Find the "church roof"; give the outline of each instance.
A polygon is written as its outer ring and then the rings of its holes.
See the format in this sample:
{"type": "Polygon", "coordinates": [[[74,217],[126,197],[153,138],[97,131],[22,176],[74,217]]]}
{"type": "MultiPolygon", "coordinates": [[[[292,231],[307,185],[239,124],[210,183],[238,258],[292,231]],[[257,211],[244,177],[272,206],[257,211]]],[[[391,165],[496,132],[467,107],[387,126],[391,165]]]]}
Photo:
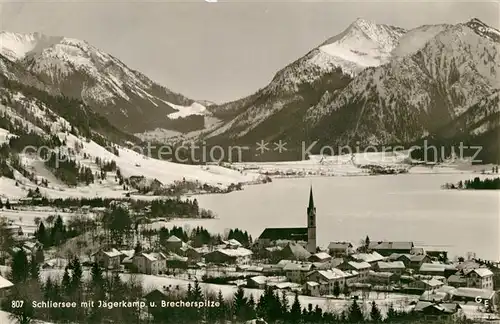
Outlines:
{"type": "Polygon", "coordinates": [[[282,240],[306,241],[308,238],[307,227],[297,227],[295,228],[267,228],[263,231],[259,237],[259,239],[282,240]]]}

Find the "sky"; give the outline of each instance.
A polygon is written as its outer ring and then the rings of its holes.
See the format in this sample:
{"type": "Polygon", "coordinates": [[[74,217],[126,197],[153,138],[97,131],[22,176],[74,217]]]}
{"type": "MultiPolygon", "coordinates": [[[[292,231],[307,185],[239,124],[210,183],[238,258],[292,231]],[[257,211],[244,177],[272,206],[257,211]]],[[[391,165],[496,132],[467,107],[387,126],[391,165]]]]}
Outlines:
{"type": "Polygon", "coordinates": [[[209,3],[199,0],[165,1],[49,1],[10,1],[0,0],[0,29],[15,32],[39,32],[54,36],[63,36],[82,39],[120,59],[131,68],[138,70],[157,82],[192,99],[213,101],[219,103],[239,99],[265,86],[278,70],[302,56],[328,38],[341,32],[358,17],[379,23],[411,28],[425,24],[460,23],[475,17],[492,26],[499,28],[499,2],[419,1],[382,2],[378,1],[348,2],[302,1],[220,0],[216,3],[209,3]]]}

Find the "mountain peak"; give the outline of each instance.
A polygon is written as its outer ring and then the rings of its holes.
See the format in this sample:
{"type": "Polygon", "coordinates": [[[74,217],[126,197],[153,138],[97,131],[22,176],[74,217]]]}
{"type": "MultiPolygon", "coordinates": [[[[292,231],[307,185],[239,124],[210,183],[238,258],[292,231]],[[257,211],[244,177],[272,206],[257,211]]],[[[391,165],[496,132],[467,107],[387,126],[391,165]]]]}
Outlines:
{"type": "Polygon", "coordinates": [[[488,25],[477,18],[473,18],[466,23],[464,25],[472,29],[476,33],[481,36],[487,38],[496,42],[500,42],[500,31],[488,25]]]}

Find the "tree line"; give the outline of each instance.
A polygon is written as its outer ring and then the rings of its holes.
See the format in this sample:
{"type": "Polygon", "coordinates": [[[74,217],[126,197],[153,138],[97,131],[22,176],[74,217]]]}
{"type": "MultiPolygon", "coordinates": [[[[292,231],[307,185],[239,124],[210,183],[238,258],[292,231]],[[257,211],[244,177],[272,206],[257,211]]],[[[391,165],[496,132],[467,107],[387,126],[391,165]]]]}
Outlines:
{"type": "Polygon", "coordinates": [[[472,180],[459,181],[457,184],[451,183],[447,183],[442,187],[445,189],[463,189],[484,190],[500,190],[500,177],[490,179],[490,178],[481,179],[478,177],[476,177],[472,180]]]}

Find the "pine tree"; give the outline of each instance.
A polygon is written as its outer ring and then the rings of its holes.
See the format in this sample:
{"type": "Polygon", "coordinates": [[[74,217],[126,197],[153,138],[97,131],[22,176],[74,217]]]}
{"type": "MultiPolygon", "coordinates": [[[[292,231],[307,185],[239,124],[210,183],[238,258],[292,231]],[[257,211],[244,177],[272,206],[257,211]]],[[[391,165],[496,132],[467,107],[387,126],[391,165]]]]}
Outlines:
{"type": "Polygon", "coordinates": [[[396,312],[392,303],[390,303],[386,316],[388,318],[385,320],[389,322],[397,317],[397,312],[396,312]]]}
{"type": "Polygon", "coordinates": [[[233,313],[237,320],[241,321],[247,319],[246,316],[247,300],[245,296],[244,295],[244,291],[242,287],[243,286],[239,286],[233,298],[233,313]]]}
{"type": "Polygon", "coordinates": [[[39,264],[37,262],[35,256],[32,256],[30,264],[30,278],[38,281],[39,280],[40,272],[39,264]]]}
{"type": "Polygon", "coordinates": [[[81,285],[82,277],[83,274],[81,265],[79,260],[76,256],[71,262],[72,276],[71,284],[73,291],[75,291],[79,289],[81,285]]]}
{"type": "Polygon", "coordinates": [[[7,209],[11,209],[11,205],[9,199],[7,199],[5,204],[5,208],[7,209]]]}
{"type": "Polygon", "coordinates": [[[298,297],[298,293],[296,293],[295,296],[293,304],[292,304],[289,317],[291,322],[296,323],[299,321],[301,314],[301,306],[298,297]]]}
{"type": "Polygon", "coordinates": [[[378,323],[382,322],[382,316],[380,311],[375,301],[372,301],[371,305],[371,309],[370,316],[372,321],[378,323]]]}
{"type": "Polygon", "coordinates": [[[15,253],[12,261],[10,274],[12,280],[15,284],[23,282],[27,280],[30,274],[30,269],[29,264],[26,253],[23,249],[21,249],[15,253]]]}
{"type": "Polygon", "coordinates": [[[46,246],[47,244],[47,235],[44,223],[42,222],[40,222],[39,227],[36,233],[35,234],[36,239],[43,245],[46,246]]]}
{"type": "Polygon", "coordinates": [[[352,323],[357,323],[362,322],[364,321],[364,317],[359,305],[358,304],[356,300],[353,300],[352,304],[350,305],[349,310],[348,320],[352,323]]]}

